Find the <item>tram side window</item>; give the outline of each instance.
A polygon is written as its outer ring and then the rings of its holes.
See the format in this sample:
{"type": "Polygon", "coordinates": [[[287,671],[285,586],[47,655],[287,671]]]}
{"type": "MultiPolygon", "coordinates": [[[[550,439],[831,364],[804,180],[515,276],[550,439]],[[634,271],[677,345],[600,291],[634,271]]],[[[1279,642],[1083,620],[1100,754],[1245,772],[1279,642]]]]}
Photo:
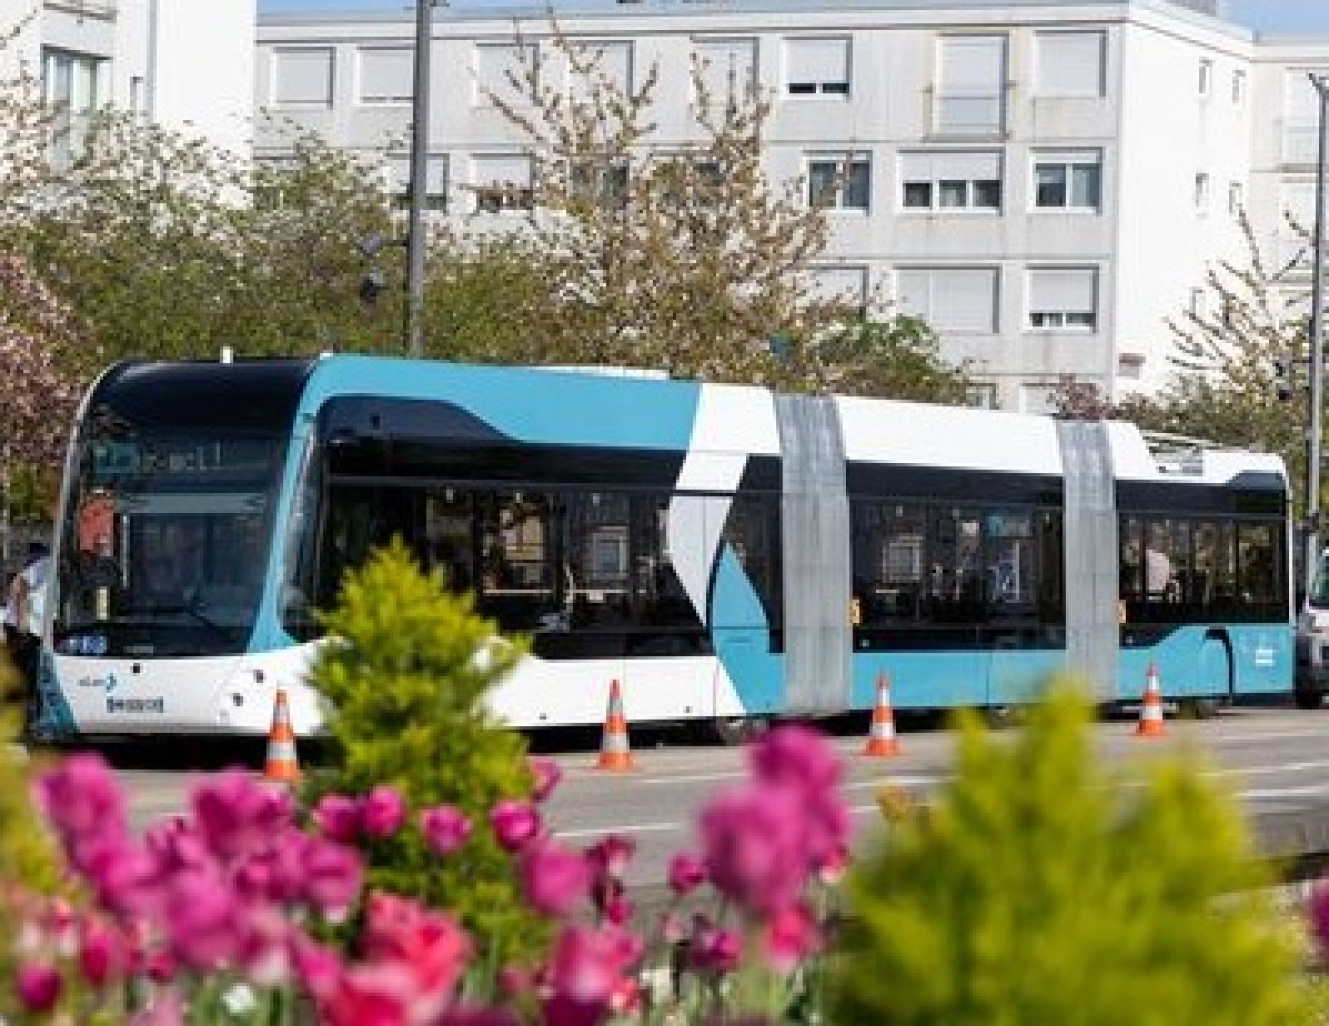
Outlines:
{"type": "Polygon", "coordinates": [[[1222,615],[1233,610],[1236,604],[1234,549],[1235,531],[1230,522],[1196,521],[1192,526],[1194,553],[1194,568],[1186,589],[1190,601],[1207,615],[1222,615]]]}
{"type": "MultiPolygon", "coordinates": [[[[636,614],[643,629],[678,628],[690,630],[700,630],[700,619],[674,567],[674,553],[670,545],[668,531],[669,497],[665,495],[638,495],[631,498],[633,585],[636,614]]],[[[647,640],[642,644],[668,650],[670,645],[664,642],[647,640]]]]}
{"type": "Polygon", "coordinates": [[[1045,624],[1063,624],[1065,614],[1065,565],[1062,520],[1060,510],[1042,510],[1038,515],[1038,542],[1040,553],[1038,580],[1038,605],[1040,621],[1045,624]]]}
{"type": "Polygon", "coordinates": [[[933,618],[940,621],[968,622],[983,618],[984,600],[984,568],[982,560],[981,516],[975,509],[948,507],[934,507],[930,512],[930,528],[928,596],[933,618]]]}
{"type": "Polygon", "coordinates": [[[774,547],[778,539],[778,527],[774,503],[768,496],[736,496],[730,506],[722,537],[745,570],[750,582],[765,610],[768,623],[775,627],[782,621],[782,604],[777,582],[778,556],[774,547]]]}
{"type": "Polygon", "coordinates": [[[1036,551],[1034,541],[1034,518],[1027,511],[1009,510],[987,513],[986,526],[987,596],[997,614],[1014,613],[1032,605],[1034,600],[1034,583],[1037,579],[1036,551]]]}
{"type": "Polygon", "coordinates": [[[1286,603],[1286,584],[1280,563],[1274,556],[1278,549],[1276,543],[1276,528],[1268,524],[1239,524],[1237,530],[1237,585],[1241,602],[1247,614],[1253,618],[1284,615],[1286,603]]]}
{"type": "Polygon", "coordinates": [[[923,508],[918,504],[857,501],[851,504],[852,571],[859,626],[872,627],[915,621],[920,613],[920,601],[925,589],[925,519],[923,508]]]}
{"type": "Polygon", "coordinates": [[[631,615],[630,569],[630,505],[627,495],[606,492],[570,493],[565,496],[563,554],[560,569],[571,626],[605,627],[626,625],[631,615]]]}

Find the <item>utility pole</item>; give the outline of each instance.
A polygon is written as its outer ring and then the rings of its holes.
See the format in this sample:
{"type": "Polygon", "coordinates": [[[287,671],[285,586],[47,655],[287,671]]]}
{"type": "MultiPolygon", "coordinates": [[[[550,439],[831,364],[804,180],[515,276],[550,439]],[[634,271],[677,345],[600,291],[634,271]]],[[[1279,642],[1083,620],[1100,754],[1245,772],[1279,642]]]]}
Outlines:
{"type": "Polygon", "coordinates": [[[1320,502],[1323,438],[1324,385],[1323,314],[1323,283],[1326,206],[1325,183],[1326,166],[1329,162],[1329,78],[1311,73],[1309,78],[1318,95],[1318,146],[1316,177],[1311,304],[1309,331],[1310,363],[1310,420],[1308,432],[1307,515],[1305,582],[1307,593],[1312,589],[1319,559],[1321,506],[1320,502]]]}
{"type": "Polygon", "coordinates": [[[435,0],[416,0],[416,23],[414,58],[409,212],[406,323],[406,348],[409,355],[419,359],[423,354],[423,319],[425,266],[426,262],[424,216],[427,196],[429,99],[432,14],[435,0]]]}

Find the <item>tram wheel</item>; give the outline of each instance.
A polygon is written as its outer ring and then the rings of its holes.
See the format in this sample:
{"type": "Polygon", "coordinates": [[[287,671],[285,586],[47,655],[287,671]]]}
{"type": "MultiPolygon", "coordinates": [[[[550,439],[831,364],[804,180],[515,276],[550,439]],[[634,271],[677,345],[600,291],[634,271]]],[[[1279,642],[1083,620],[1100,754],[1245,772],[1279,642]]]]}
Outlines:
{"type": "Polygon", "coordinates": [[[1179,712],[1183,718],[1195,720],[1207,720],[1216,718],[1220,714],[1221,704],[1217,698],[1186,698],[1179,701],[1179,712]]]}
{"type": "Polygon", "coordinates": [[[717,717],[712,722],[712,729],[717,739],[726,746],[737,746],[751,742],[770,729],[770,718],[758,716],[756,717],[717,717]]]}

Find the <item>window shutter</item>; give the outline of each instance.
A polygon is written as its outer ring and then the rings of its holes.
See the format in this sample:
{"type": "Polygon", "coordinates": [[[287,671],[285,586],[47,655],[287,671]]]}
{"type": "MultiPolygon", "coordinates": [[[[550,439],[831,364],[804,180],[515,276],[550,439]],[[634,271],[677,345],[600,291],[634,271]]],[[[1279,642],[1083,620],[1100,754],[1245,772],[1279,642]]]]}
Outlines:
{"type": "Polygon", "coordinates": [[[333,52],[331,48],[279,50],[274,53],[274,85],[273,98],[276,105],[330,106],[332,101],[333,52]]]}
{"type": "Polygon", "coordinates": [[[1101,32],[1051,32],[1037,34],[1036,53],[1036,94],[1044,96],[1100,96],[1104,94],[1105,35],[1101,32]]]}
{"type": "Polygon", "coordinates": [[[1029,287],[1029,310],[1042,312],[1093,313],[1095,309],[1096,271],[1092,268],[1045,268],[1030,270],[1029,287]]]}
{"type": "Polygon", "coordinates": [[[696,56],[701,66],[700,75],[713,102],[725,102],[729,99],[731,88],[738,97],[746,96],[755,89],[756,55],[756,41],[752,39],[710,39],[697,41],[695,45],[696,56]]]}
{"type": "Polygon", "coordinates": [[[947,268],[934,271],[932,326],[938,330],[981,333],[992,333],[995,324],[996,270],[992,268],[947,268]]]}
{"type": "Polygon", "coordinates": [[[478,186],[509,184],[524,188],[530,187],[531,181],[531,163],[529,157],[522,155],[505,155],[501,156],[478,156],[473,159],[474,184],[478,186]]]}
{"type": "Polygon", "coordinates": [[[848,83],[849,40],[844,38],[791,39],[788,44],[788,77],[790,82],[833,83],[848,83]]]}
{"type": "Polygon", "coordinates": [[[363,48],[359,53],[359,97],[362,102],[396,102],[409,101],[413,94],[413,51],[408,48],[392,47],[363,48]]]}
{"type": "Polygon", "coordinates": [[[960,95],[991,95],[1000,93],[1004,87],[1005,73],[1005,37],[999,35],[946,36],[942,40],[942,56],[941,67],[943,92],[960,95]]]}

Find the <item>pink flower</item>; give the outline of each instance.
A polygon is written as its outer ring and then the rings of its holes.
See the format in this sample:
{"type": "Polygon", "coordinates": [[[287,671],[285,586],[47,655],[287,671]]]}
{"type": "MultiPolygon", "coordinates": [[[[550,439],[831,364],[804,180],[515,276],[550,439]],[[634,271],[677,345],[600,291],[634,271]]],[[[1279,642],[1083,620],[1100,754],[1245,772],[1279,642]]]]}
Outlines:
{"type": "Polygon", "coordinates": [[[345,915],[359,895],[363,880],[363,866],[358,854],[351,849],[315,838],[304,838],[302,860],[304,872],[302,879],[303,899],[326,915],[335,919],[345,915]]]}
{"type": "Polygon", "coordinates": [[[762,783],[791,786],[813,795],[821,795],[836,790],[841,779],[842,767],[837,755],[821,734],[811,728],[794,725],[785,725],[769,731],[748,749],[748,760],[756,780],[762,783]]]}
{"type": "Polygon", "coordinates": [[[172,987],[154,989],[150,1003],[148,1007],[136,1013],[130,1021],[130,1026],[184,1026],[186,1004],[181,994],[172,987]]]}
{"type": "Polygon", "coordinates": [[[1309,901],[1309,912],[1311,931],[1319,949],[1322,958],[1329,958],[1329,879],[1321,879],[1313,886],[1309,901]]]}
{"type": "Polygon", "coordinates": [[[623,931],[612,928],[597,930],[569,923],[562,931],[556,941],[549,965],[549,982],[554,994],[580,1004],[604,1007],[609,1004],[624,974],[640,955],[640,945],[623,931]]]}
{"type": "Polygon", "coordinates": [[[360,800],[352,797],[332,794],[326,795],[319,799],[312,813],[313,818],[321,834],[329,840],[340,843],[350,843],[354,841],[360,829],[360,800]]]}
{"type": "Polygon", "coordinates": [[[318,1001],[333,998],[339,983],[343,967],[336,952],[298,933],[291,941],[291,959],[296,978],[303,985],[304,989],[318,1001]]]}
{"type": "Polygon", "coordinates": [[[689,853],[676,853],[670,860],[668,870],[668,882],[671,889],[678,896],[684,896],[693,891],[706,880],[706,870],[703,861],[698,857],[689,853]]]}
{"type": "Polygon", "coordinates": [[[691,961],[700,970],[722,973],[736,969],[742,954],[742,941],[738,934],[715,925],[706,916],[698,914],[695,918],[690,950],[691,961]]]}
{"type": "Polygon", "coordinates": [[[415,1019],[431,1019],[445,1006],[465,967],[470,948],[466,935],[453,918],[432,911],[411,900],[384,893],[376,893],[369,898],[362,948],[368,962],[379,968],[404,968],[409,978],[409,1005],[415,1019]]]}
{"type": "Polygon", "coordinates": [[[276,791],[262,786],[245,771],[229,770],[214,775],[196,786],[191,797],[194,820],[200,835],[209,849],[224,860],[229,861],[265,847],[273,836],[292,822],[294,810],[292,798],[286,791],[276,791]]]}
{"type": "Polygon", "coordinates": [[[535,756],[528,759],[528,764],[534,781],[532,798],[536,803],[545,802],[562,779],[562,770],[554,760],[546,757],[535,756]]]}
{"type": "Polygon", "coordinates": [[[528,902],[535,911],[554,917],[566,915],[589,891],[592,880],[592,871],[587,859],[579,853],[570,851],[551,842],[529,844],[522,853],[520,871],[525,894],[528,902]]]}
{"type": "Polygon", "coordinates": [[[101,988],[113,977],[119,976],[123,971],[127,961],[124,938],[105,923],[93,917],[87,917],[80,923],[78,957],[80,969],[85,980],[94,988],[101,988]]]}
{"type": "Polygon", "coordinates": [[[409,968],[399,963],[357,965],[349,967],[339,975],[335,989],[327,999],[319,1001],[319,1022],[329,1026],[406,1026],[412,1022],[411,1005],[414,998],[414,983],[409,968]]]}
{"type": "Polygon", "coordinates": [[[819,951],[823,940],[820,928],[815,918],[805,905],[801,903],[777,912],[768,923],[765,941],[768,959],[773,968],[782,973],[790,973],[804,959],[819,951]]]}
{"type": "Polygon", "coordinates": [[[798,898],[810,868],[802,834],[805,808],[798,794],[787,787],[759,786],[732,790],[717,796],[702,814],[701,827],[707,872],[714,887],[746,908],[766,914],[787,907],[798,898]]]}
{"type": "Polygon", "coordinates": [[[621,880],[637,850],[636,840],[620,835],[609,834],[587,850],[587,855],[599,875],[621,880]]]}
{"type": "Polygon", "coordinates": [[[81,753],[66,757],[56,769],[39,777],[34,783],[35,799],[45,818],[57,832],[78,866],[78,855],[95,841],[110,838],[119,839],[127,835],[127,823],[122,794],[105,760],[97,754],[81,753]]]}
{"type": "Polygon", "coordinates": [[[48,1011],[53,1008],[59,999],[62,987],[62,980],[57,970],[51,965],[40,962],[25,962],[18,968],[16,984],[17,995],[25,1008],[29,1011],[39,1013],[48,1011]]]}
{"type": "Polygon", "coordinates": [[[441,855],[447,855],[460,849],[469,838],[472,831],[472,824],[461,811],[450,805],[442,805],[424,810],[420,813],[420,824],[427,844],[434,853],[441,855]]]}
{"type": "Polygon", "coordinates": [[[532,803],[520,800],[505,799],[498,802],[490,814],[490,822],[498,843],[507,851],[514,853],[520,850],[541,832],[542,826],[540,815],[532,803]]]}
{"type": "Polygon", "coordinates": [[[166,907],[169,913],[166,924],[171,952],[182,966],[206,972],[229,965],[237,954],[240,938],[240,923],[236,897],[221,877],[212,873],[194,871],[176,875],[170,882],[166,907]]]}
{"type": "Polygon", "coordinates": [[[373,787],[362,803],[360,809],[360,826],[365,835],[374,839],[385,839],[395,834],[405,820],[406,814],[406,807],[404,799],[396,789],[388,785],[380,785],[373,787]]]}

